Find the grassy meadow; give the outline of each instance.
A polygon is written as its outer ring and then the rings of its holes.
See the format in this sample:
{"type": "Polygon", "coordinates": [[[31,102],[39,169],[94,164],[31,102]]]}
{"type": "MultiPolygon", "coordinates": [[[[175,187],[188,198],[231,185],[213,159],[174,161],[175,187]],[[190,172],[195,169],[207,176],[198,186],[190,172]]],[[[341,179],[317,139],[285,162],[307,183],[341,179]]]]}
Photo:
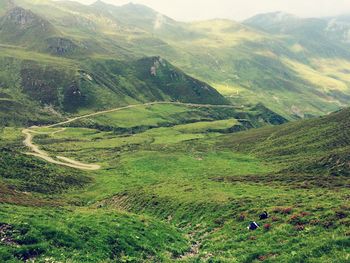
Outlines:
{"type": "Polygon", "coordinates": [[[21,129],[5,128],[1,130],[1,171],[0,238],[0,258],[2,262],[19,262],[25,260],[41,262],[349,262],[349,216],[348,193],[349,179],[346,173],[341,173],[341,162],[346,162],[348,138],[341,133],[349,123],[348,112],[341,112],[317,121],[303,121],[275,127],[269,126],[237,133],[232,127],[240,125],[240,119],[232,115],[224,115],[220,110],[207,116],[201,110],[174,105],[154,105],[105,114],[73,122],[66,129],[56,133],[60,128],[35,128],[34,142],[53,156],[59,155],[88,163],[99,163],[102,168],[96,171],[82,171],[46,163],[40,159],[22,154],[27,150],[22,145],[21,129]],[[321,161],[339,145],[343,145],[343,156],[338,156],[324,170],[321,161]],[[259,230],[249,231],[247,227],[251,221],[257,221],[260,226],[259,230]],[[259,221],[259,214],[266,210],[271,215],[267,220],[259,221]],[[333,137],[318,143],[320,134],[332,133],[333,137]],[[342,119],[344,128],[334,125],[342,119]],[[305,154],[311,156],[306,161],[305,154]],[[293,142],[288,136],[295,138],[293,142]]]}
{"type": "Polygon", "coordinates": [[[350,24],[340,17],[316,19],[291,18],[282,14],[267,14],[240,23],[223,19],[183,23],[173,20],[145,6],[132,4],[117,7],[99,1],[89,6],[71,1],[31,0],[0,0],[0,262],[74,263],[79,262],[177,262],[244,263],[271,262],[302,263],[344,263],[350,261],[350,207],[349,203],[350,169],[350,109],[340,110],[350,105],[350,64],[349,41],[343,41],[350,24]],[[31,136],[40,150],[28,154],[31,136]],[[246,228],[254,220],[261,226],[253,232],[246,228]],[[270,216],[265,220],[259,220],[259,215],[266,210],[270,216]],[[340,22],[339,27],[331,30],[326,25],[340,22]]]}

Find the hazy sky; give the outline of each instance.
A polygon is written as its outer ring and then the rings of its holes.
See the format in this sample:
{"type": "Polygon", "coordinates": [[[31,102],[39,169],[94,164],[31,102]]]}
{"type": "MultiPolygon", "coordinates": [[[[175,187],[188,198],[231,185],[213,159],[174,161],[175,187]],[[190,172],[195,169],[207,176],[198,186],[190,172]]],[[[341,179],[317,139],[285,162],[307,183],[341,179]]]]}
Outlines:
{"type": "MultiPolygon", "coordinates": [[[[259,13],[278,11],[283,11],[304,17],[317,16],[328,16],[346,13],[350,13],[350,0],[131,0],[104,0],[104,2],[114,3],[118,5],[130,2],[143,4],[153,8],[158,11],[178,20],[197,20],[213,18],[228,18],[238,20],[244,19],[259,13]]],[[[96,0],[77,0],[87,4],[94,2],[96,0]]]]}

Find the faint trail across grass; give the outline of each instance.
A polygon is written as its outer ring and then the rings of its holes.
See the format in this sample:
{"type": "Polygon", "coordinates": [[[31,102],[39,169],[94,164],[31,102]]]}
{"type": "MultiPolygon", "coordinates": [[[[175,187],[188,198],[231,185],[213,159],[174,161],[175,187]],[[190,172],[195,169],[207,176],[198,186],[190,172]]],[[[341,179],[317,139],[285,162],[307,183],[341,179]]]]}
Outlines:
{"type": "Polygon", "coordinates": [[[66,129],[61,129],[61,130],[50,133],[37,132],[29,129],[25,129],[21,131],[27,137],[24,141],[24,145],[28,147],[31,151],[31,152],[26,154],[30,155],[35,156],[40,158],[46,161],[51,163],[65,166],[82,170],[96,170],[100,169],[100,166],[95,164],[86,164],[76,161],[64,157],[56,156],[57,159],[64,160],[62,161],[64,162],[53,159],[46,151],[40,150],[39,146],[35,145],[33,142],[33,137],[32,133],[45,134],[55,134],[55,133],[64,131],[66,129]]]}
{"type": "MultiPolygon", "coordinates": [[[[56,156],[57,160],[53,158],[46,152],[42,150],[38,146],[33,143],[33,134],[55,134],[66,130],[63,128],[57,131],[51,132],[40,132],[33,130],[38,127],[34,127],[30,128],[22,129],[22,132],[26,137],[23,142],[25,146],[29,148],[32,151],[26,154],[32,155],[51,163],[65,166],[77,169],[84,170],[97,170],[101,168],[101,166],[96,164],[86,164],[64,157],[60,156],[56,156]]],[[[61,126],[82,119],[104,114],[123,110],[137,107],[146,106],[156,105],[161,104],[166,104],[181,105],[190,107],[221,108],[237,108],[237,106],[229,105],[222,105],[200,104],[187,103],[175,102],[149,102],[151,103],[138,104],[121,107],[108,110],[101,111],[93,113],[72,118],[65,121],[50,125],[41,127],[44,128],[52,128],[61,126]]]]}

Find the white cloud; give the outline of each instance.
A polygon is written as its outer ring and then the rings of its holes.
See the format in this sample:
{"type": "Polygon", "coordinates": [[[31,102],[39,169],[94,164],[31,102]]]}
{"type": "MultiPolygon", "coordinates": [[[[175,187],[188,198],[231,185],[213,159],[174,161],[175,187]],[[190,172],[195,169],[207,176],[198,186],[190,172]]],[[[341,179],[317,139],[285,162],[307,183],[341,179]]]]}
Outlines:
{"type": "MultiPolygon", "coordinates": [[[[213,18],[228,18],[238,20],[244,19],[256,14],[265,12],[282,11],[292,13],[303,17],[330,16],[345,13],[350,13],[350,0],[132,0],[132,2],[137,3],[144,4],[155,9],[160,12],[173,18],[180,20],[197,20],[213,18]]],[[[119,5],[130,2],[130,0],[103,0],[103,1],[119,5]]],[[[94,0],[77,0],[87,4],[94,2],[94,0]]]]}

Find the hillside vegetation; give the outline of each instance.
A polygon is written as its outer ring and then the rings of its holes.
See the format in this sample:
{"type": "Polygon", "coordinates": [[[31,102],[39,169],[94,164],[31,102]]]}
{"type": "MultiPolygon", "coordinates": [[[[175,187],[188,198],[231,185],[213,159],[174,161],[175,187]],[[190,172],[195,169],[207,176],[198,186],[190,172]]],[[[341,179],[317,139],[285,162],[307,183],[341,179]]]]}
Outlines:
{"type": "MultiPolygon", "coordinates": [[[[123,48],[119,46],[115,48],[103,47],[95,49],[77,39],[78,34],[74,33],[72,38],[68,37],[64,31],[52,21],[36,13],[37,10],[47,10],[40,5],[55,5],[56,3],[45,1],[34,4],[33,11],[28,8],[32,6],[31,2],[21,1],[1,1],[5,2],[0,6],[3,10],[0,22],[0,62],[3,69],[0,81],[1,100],[6,103],[1,111],[1,122],[6,125],[25,123],[46,123],[50,118],[55,121],[65,114],[109,108],[138,103],[153,101],[177,101],[208,104],[230,104],[227,100],[209,85],[188,75],[159,56],[145,57],[147,53],[139,57],[128,51],[128,57],[115,55],[123,48]],[[11,108],[14,114],[7,114],[11,108]],[[110,48],[112,53],[106,52],[110,48]]],[[[87,33],[80,27],[88,42],[93,39],[93,32],[87,33]]],[[[108,39],[109,44],[114,39],[108,39]]]]}
{"type": "Polygon", "coordinates": [[[131,4],[115,6],[98,1],[91,5],[83,5],[73,1],[27,0],[0,0],[0,262],[141,262],[228,262],[344,263],[350,260],[350,208],[349,203],[350,169],[350,142],[349,77],[350,55],[348,38],[349,18],[345,16],[319,19],[304,19],[281,13],[259,15],[241,23],[220,19],[187,23],[176,21],[142,5],[131,4]],[[253,221],[260,226],[254,230],[247,229],[253,221]],[[268,218],[259,218],[265,210],[268,218]]]}
{"type": "Polygon", "coordinates": [[[63,156],[86,163],[99,164],[102,169],[93,171],[79,171],[46,163],[19,153],[25,151],[19,129],[2,129],[1,154],[4,159],[3,164],[0,211],[2,220],[1,227],[0,257],[3,262],[14,262],[26,259],[81,262],[211,262],[346,262],[348,253],[349,208],[346,202],[349,183],[349,138],[346,133],[349,123],[349,110],[344,110],[325,117],[240,132],[237,127],[245,124],[238,110],[228,109],[200,109],[176,105],[161,104],[108,113],[72,122],[64,131],[57,128],[32,128],[36,133],[33,142],[53,156],[63,156]],[[261,228],[251,232],[246,228],[251,221],[257,221],[261,228]],[[259,214],[266,209],[271,216],[265,221],[259,219],[259,214]]]}
{"type": "MultiPolygon", "coordinates": [[[[45,66],[45,70],[39,67],[29,74],[34,77],[32,90],[40,91],[52,85],[61,92],[49,91],[60,98],[40,98],[41,103],[54,106],[57,111],[71,111],[90,108],[96,109],[155,99],[175,99],[197,102],[207,101],[221,103],[225,100],[213,91],[207,92],[205,87],[214,87],[231,102],[235,104],[253,104],[262,103],[276,112],[290,119],[307,117],[329,113],[347,105],[350,94],[348,71],[350,55],[347,40],[340,37],[346,35],[346,16],[329,20],[325,19],[305,20],[281,13],[261,15],[241,23],[228,20],[216,20],[188,23],[178,22],[142,5],[130,4],[118,7],[106,4],[100,1],[88,6],[73,2],[36,1],[18,0],[1,0],[0,10],[1,22],[0,30],[1,42],[1,56],[7,59],[11,58],[21,64],[38,63],[45,66]],[[144,75],[139,80],[141,72],[146,73],[147,78],[151,78],[152,61],[143,57],[151,58],[160,57],[170,65],[171,71],[161,81],[145,82],[144,75]],[[52,83],[41,83],[40,75],[53,73],[60,78],[52,83]],[[81,83],[81,78],[95,75],[99,83],[81,83]],[[142,63],[142,70],[135,76],[134,70],[127,70],[129,65],[138,71],[142,63]],[[86,98],[78,95],[87,88],[86,98]],[[142,88],[151,84],[153,90],[142,88]],[[200,80],[192,85],[193,77],[200,80]],[[101,94],[102,98],[97,98],[96,93],[101,94]],[[109,75],[101,72],[102,67],[109,75]],[[188,78],[184,82],[179,79],[188,78]]],[[[34,92],[28,94],[30,99],[37,99],[34,92]]],[[[21,73],[22,79],[28,76],[21,73]]]]}

